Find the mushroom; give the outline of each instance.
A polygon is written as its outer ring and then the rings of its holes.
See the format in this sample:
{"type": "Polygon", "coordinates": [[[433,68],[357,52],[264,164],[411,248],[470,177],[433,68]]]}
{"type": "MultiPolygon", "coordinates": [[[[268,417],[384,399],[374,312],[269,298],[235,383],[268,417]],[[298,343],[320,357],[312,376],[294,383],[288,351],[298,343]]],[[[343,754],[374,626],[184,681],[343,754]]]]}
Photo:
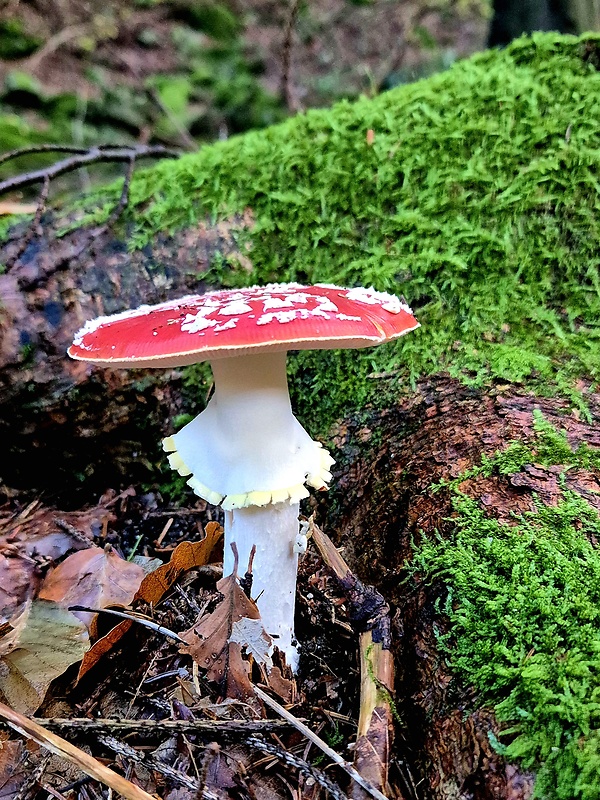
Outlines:
{"type": "Polygon", "coordinates": [[[273,284],[242,289],[209,292],[89,321],[77,334],[68,352],[71,357],[114,368],[178,367],[209,360],[214,376],[214,392],[205,410],[175,434],[163,440],[171,467],[183,475],[196,494],[214,504],[221,504],[225,512],[225,575],[233,569],[232,541],[236,543],[241,565],[248,563],[251,550],[255,545],[253,590],[264,625],[294,670],[298,664],[293,629],[298,554],[306,545],[299,527],[299,502],[309,494],[305,484],[321,490],[328,487],[333,459],[319,442],[313,441],[292,413],[286,377],[286,352],[291,349],[363,348],[393,339],[419,327],[409,307],[396,296],[366,288],[346,289],[331,285],[273,284]]]}

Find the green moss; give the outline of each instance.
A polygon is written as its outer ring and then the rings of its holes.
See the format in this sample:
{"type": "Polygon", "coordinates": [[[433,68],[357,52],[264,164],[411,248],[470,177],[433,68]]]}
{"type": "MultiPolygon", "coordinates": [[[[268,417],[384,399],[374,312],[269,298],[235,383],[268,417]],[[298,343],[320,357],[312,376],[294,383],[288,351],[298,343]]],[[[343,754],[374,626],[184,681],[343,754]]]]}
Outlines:
{"type": "Polygon", "coordinates": [[[538,391],[565,393],[583,405],[574,384],[581,375],[596,381],[600,373],[600,255],[596,246],[600,232],[600,148],[598,144],[600,75],[591,63],[600,46],[600,37],[577,38],[543,34],[517,41],[504,50],[482,53],[422,82],[394,89],[375,98],[340,103],[330,110],[313,110],[275,126],[209,146],[197,153],[138,174],[132,188],[133,249],[143,247],[159,231],[191,226],[200,216],[215,220],[251,207],[257,223],[245,236],[251,247],[252,275],[219,264],[219,280],[232,284],[290,280],[370,285],[403,294],[416,310],[423,327],[393,346],[351,355],[346,379],[337,386],[338,358],[322,352],[301,363],[313,374],[306,381],[329,387],[317,414],[324,426],[354,395],[348,384],[360,385],[356,397],[376,401],[382,395],[378,381],[363,382],[369,372],[396,372],[397,380],[410,380],[445,369],[465,381],[479,386],[493,379],[528,384],[538,391]],[[368,128],[376,133],[372,147],[365,140],[368,128]]]}
{"type": "MultiPolygon", "coordinates": [[[[442,611],[451,624],[448,633],[440,633],[439,641],[454,670],[479,693],[479,704],[492,704],[505,729],[496,745],[506,757],[537,773],[536,796],[552,800],[591,800],[600,796],[600,553],[592,543],[600,539],[600,519],[596,511],[578,494],[563,489],[563,500],[554,508],[538,503],[536,511],[516,516],[511,525],[489,518],[478,502],[461,494],[454,485],[454,533],[449,539],[430,539],[417,548],[410,569],[426,579],[441,578],[448,590],[442,611]]],[[[538,415],[535,422],[538,436],[531,447],[519,442],[481,464],[479,472],[487,475],[516,473],[525,463],[557,464],[587,468],[600,467],[600,451],[581,445],[573,452],[564,436],[538,415]]]]}

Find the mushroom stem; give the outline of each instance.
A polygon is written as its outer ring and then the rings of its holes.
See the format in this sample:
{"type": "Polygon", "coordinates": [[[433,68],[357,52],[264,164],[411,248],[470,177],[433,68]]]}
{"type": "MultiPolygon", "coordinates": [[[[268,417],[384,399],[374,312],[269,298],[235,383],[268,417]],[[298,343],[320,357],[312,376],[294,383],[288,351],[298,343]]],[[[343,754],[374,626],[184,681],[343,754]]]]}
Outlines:
{"type": "Polygon", "coordinates": [[[274,643],[285,655],[287,664],[295,671],[298,663],[298,656],[294,641],[293,627],[298,559],[296,544],[299,534],[299,503],[290,504],[285,502],[259,507],[254,506],[227,511],[225,515],[225,539],[224,574],[230,574],[233,568],[233,554],[229,543],[235,542],[239,553],[239,569],[242,574],[246,568],[252,547],[256,547],[253,565],[252,597],[256,598],[265,630],[273,637],[274,643]]]}
{"type": "Polygon", "coordinates": [[[240,573],[245,570],[252,545],[257,548],[253,564],[253,591],[265,628],[295,670],[298,654],[292,643],[299,529],[298,516],[300,499],[309,495],[304,483],[323,489],[331,476],[329,470],[333,460],[318,442],[313,441],[292,413],[287,383],[285,351],[214,359],[211,363],[215,384],[215,391],[205,410],[180,431],[165,441],[171,465],[189,478],[188,483],[196,493],[214,503],[220,503],[226,512],[224,574],[230,574],[233,568],[232,541],[237,543],[240,573]]]}

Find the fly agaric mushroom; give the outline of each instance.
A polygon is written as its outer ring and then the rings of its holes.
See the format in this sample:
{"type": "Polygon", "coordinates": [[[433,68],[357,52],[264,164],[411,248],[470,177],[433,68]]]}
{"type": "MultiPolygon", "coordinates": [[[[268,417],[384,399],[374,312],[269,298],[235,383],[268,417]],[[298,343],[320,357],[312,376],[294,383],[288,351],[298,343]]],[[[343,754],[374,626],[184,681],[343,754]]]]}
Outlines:
{"type": "Polygon", "coordinates": [[[171,466],[184,476],[196,494],[214,504],[221,504],[225,512],[225,575],[234,568],[230,542],[236,542],[240,563],[247,564],[252,546],[256,546],[253,589],[265,628],[294,669],[298,666],[293,629],[298,554],[303,544],[298,521],[300,500],[309,495],[305,483],[317,489],[327,489],[333,459],[320,443],[313,441],[292,413],[286,377],[286,352],[290,349],[366,348],[401,336],[419,326],[409,307],[396,296],[366,288],[346,289],[330,285],[273,284],[262,287],[216,291],[150,306],[90,321],[77,333],[68,353],[74,358],[113,368],[178,367],[209,360],[214,375],[214,393],[203,412],[163,443],[171,466]]]}

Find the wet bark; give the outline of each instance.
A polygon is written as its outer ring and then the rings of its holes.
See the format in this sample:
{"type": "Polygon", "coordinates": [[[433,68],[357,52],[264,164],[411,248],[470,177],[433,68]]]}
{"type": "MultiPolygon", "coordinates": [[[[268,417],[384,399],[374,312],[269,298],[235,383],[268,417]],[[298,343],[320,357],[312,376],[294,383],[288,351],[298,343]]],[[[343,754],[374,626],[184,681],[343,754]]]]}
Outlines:
{"type": "MultiPolygon", "coordinates": [[[[479,709],[473,693],[453,676],[439,654],[433,627],[436,600],[445,598],[444,587],[403,582],[413,543],[423,535],[450,532],[452,511],[449,491],[431,492],[431,485],[456,476],[513,440],[533,440],[533,409],[538,409],[555,427],[566,430],[572,448],[581,442],[600,447],[600,395],[588,395],[594,423],[586,423],[561,400],[537,397],[509,385],[481,391],[470,389],[443,375],[420,383],[416,392],[393,407],[373,414],[368,422],[345,421],[337,430],[340,466],[334,477],[335,488],[320,512],[327,532],[337,531],[346,559],[361,579],[376,586],[395,610],[393,628],[396,672],[396,703],[400,719],[396,732],[397,759],[405,767],[396,779],[404,796],[464,800],[525,800],[532,795],[533,777],[506,763],[491,747],[488,733],[500,730],[491,710],[479,709]]],[[[485,506],[487,513],[508,521],[512,512],[534,510],[534,494],[544,503],[555,504],[561,496],[558,467],[547,468],[532,464],[512,476],[469,479],[462,483],[460,489],[485,506]]],[[[578,469],[566,471],[566,486],[581,495],[600,511],[600,480],[595,473],[578,469]]]]}

